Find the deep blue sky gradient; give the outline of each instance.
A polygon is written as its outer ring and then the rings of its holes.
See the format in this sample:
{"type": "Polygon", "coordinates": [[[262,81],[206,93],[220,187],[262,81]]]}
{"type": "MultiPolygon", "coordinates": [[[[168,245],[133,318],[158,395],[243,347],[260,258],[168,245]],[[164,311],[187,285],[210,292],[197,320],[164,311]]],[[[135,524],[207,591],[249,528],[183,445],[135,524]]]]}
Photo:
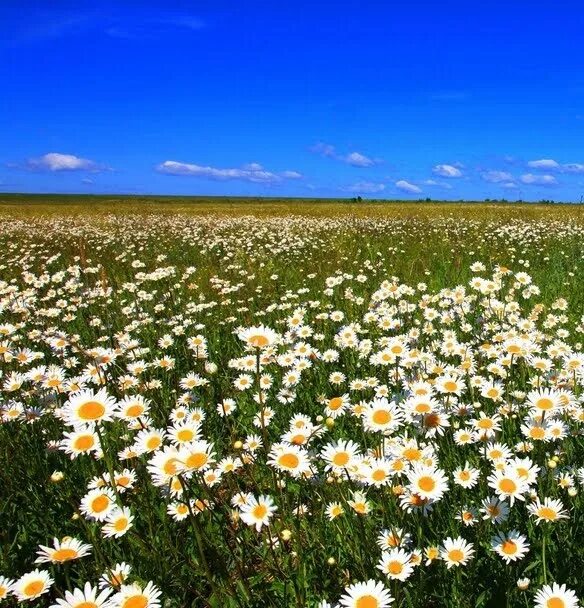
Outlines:
{"type": "Polygon", "coordinates": [[[584,190],[584,3],[511,1],[295,2],[204,2],[22,1],[3,0],[0,4],[0,191],[243,195],[411,198],[485,198],[579,200],[584,190]],[[50,153],[67,155],[61,168],[50,153]]]}

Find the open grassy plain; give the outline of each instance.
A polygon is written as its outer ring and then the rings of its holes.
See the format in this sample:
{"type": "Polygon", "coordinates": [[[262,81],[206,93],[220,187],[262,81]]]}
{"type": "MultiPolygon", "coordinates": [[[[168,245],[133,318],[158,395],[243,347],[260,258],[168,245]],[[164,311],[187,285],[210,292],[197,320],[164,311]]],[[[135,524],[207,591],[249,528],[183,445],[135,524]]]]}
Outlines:
{"type": "Polygon", "coordinates": [[[568,205],[306,201],[294,200],[12,196],[0,196],[0,603],[66,608],[303,607],[385,608],[389,604],[408,607],[535,606],[567,608],[583,593],[584,488],[584,207],[568,205]]]}

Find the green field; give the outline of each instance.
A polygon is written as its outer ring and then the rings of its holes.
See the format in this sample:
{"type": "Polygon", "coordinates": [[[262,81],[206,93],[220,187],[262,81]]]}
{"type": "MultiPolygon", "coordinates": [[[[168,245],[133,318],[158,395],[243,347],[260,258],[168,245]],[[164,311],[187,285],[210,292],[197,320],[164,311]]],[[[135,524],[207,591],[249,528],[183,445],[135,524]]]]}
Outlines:
{"type": "Polygon", "coordinates": [[[153,607],[158,590],[162,607],[379,607],[385,589],[400,607],[532,606],[537,591],[556,581],[582,594],[584,449],[582,443],[584,416],[584,207],[579,205],[371,202],[297,200],[0,195],[0,603],[53,607],[60,598],[66,608],[153,607]],[[109,600],[75,603],[70,592],[102,578],[109,600]],[[354,583],[372,581],[359,598],[354,583]],[[123,580],[119,574],[122,561],[131,568],[123,580]],[[85,553],[66,536],[88,545],[85,553]]]}

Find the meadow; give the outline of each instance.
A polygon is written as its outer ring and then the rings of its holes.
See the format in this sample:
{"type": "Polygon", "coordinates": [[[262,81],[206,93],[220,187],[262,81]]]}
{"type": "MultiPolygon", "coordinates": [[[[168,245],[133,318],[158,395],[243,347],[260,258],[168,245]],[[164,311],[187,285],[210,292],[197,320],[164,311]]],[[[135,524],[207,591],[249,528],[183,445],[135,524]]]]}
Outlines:
{"type": "Polygon", "coordinates": [[[513,607],[572,608],[583,594],[584,484],[584,207],[575,205],[302,201],[1,196],[0,207],[0,605],[65,608],[260,608],[513,607]]]}

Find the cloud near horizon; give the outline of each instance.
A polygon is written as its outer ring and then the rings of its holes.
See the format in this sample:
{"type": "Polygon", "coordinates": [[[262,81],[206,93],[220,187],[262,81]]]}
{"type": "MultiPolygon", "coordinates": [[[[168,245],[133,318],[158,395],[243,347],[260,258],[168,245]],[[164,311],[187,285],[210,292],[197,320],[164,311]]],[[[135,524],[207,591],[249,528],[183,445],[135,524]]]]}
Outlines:
{"type": "Polygon", "coordinates": [[[405,180],[399,180],[395,182],[395,186],[401,191],[414,194],[418,194],[422,192],[421,188],[405,180]]]}
{"type": "Polygon", "coordinates": [[[485,181],[491,183],[505,183],[513,182],[514,180],[513,176],[508,172],[496,170],[489,170],[481,173],[481,178],[485,181]]]}
{"type": "Polygon", "coordinates": [[[555,185],[558,183],[556,178],[552,175],[547,174],[541,175],[536,175],[528,173],[521,175],[520,180],[523,184],[530,185],[537,185],[550,186],[555,185]]]}
{"type": "Polygon", "coordinates": [[[369,182],[358,182],[352,185],[340,189],[343,191],[359,194],[372,194],[379,193],[385,190],[386,188],[385,184],[381,183],[369,182]]]}
{"type": "Polygon", "coordinates": [[[433,167],[432,172],[436,175],[447,178],[458,178],[463,175],[462,171],[457,167],[447,164],[440,164],[433,167]]]}
{"type": "Polygon", "coordinates": [[[528,167],[534,169],[552,171],[556,171],[564,173],[584,173],[584,164],[578,163],[570,163],[562,164],[553,159],[540,159],[526,162],[528,167]]]}
{"type": "Polygon", "coordinates": [[[433,179],[428,179],[423,182],[425,185],[447,189],[449,190],[452,189],[452,185],[448,183],[444,182],[440,182],[433,179]]]}
{"type": "Polygon", "coordinates": [[[363,168],[374,166],[383,163],[382,159],[373,159],[357,151],[351,152],[345,155],[338,154],[334,146],[323,142],[318,142],[309,148],[311,152],[318,154],[324,157],[333,159],[347,164],[354,167],[363,168]]]}
{"type": "Polygon", "coordinates": [[[303,177],[301,173],[289,170],[278,173],[267,171],[260,163],[250,163],[238,168],[219,168],[175,161],[167,160],[156,166],[156,171],[163,174],[177,176],[192,176],[222,181],[233,180],[241,180],[256,183],[274,183],[279,182],[285,179],[300,179],[303,177]]]}
{"type": "Polygon", "coordinates": [[[37,158],[28,159],[23,167],[33,171],[48,171],[52,172],[67,171],[85,171],[96,172],[103,171],[107,169],[106,165],[101,165],[95,161],[79,157],[74,155],[51,152],[37,158]]]}

